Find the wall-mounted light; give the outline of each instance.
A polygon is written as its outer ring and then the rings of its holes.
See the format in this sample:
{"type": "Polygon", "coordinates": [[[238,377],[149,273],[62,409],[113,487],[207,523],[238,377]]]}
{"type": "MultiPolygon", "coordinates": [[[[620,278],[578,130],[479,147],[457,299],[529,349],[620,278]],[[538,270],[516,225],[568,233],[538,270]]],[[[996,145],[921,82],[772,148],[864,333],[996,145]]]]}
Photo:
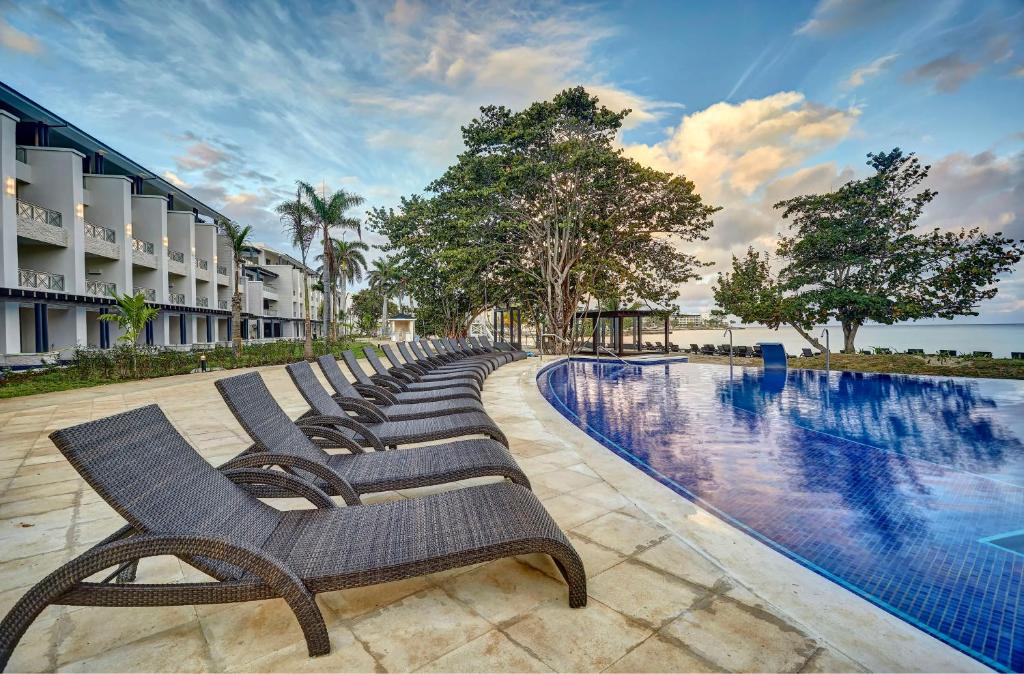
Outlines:
{"type": "Polygon", "coordinates": [[[9,176],[5,178],[5,189],[6,193],[10,196],[16,196],[16,182],[14,177],[9,176]]]}
{"type": "Polygon", "coordinates": [[[218,257],[219,256],[215,255],[213,257],[214,264],[216,264],[218,261],[218,257]]]}
{"type": "Polygon", "coordinates": [[[196,248],[193,246],[191,249],[191,253],[194,258],[196,254],[196,248]]]}
{"type": "Polygon", "coordinates": [[[77,218],[84,218],[84,204],[79,203],[75,205],[75,213],[77,218]]]}
{"type": "Polygon", "coordinates": [[[167,236],[164,236],[162,240],[163,245],[164,247],[168,247],[169,245],[169,240],[167,236]]]}
{"type": "Polygon", "coordinates": [[[132,223],[128,222],[130,223],[126,223],[125,228],[126,235],[130,237],[132,234],[132,223]]]}

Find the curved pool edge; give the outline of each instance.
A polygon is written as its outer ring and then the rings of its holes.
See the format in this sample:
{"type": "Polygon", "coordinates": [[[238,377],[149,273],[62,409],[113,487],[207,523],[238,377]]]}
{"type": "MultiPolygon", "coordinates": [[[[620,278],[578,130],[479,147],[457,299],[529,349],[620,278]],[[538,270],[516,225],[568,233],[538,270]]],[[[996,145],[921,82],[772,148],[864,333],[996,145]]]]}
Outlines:
{"type": "Polygon", "coordinates": [[[991,667],[982,656],[974,657],[897,610],[890,610],[806,560],[800,560],[706,503],[679,493],[655,471],[592,429],[572,419],[575,415],[563,405],[557,405],[544,394],[543,376],[569,360],[562,358],[535,368],[530,383],[538,415],[585,449],[591,462],[602,464],[606,473],[601,476],[611,483],[615,478],[622,484],[615,487],[687,543],[697,549],[755,593],[807,625],[813,625],[825,640],[840,647],[845,652],[862,654],[857,659],[872,670],[979,671],[991,667]],[[888,637],[880,645],[878,635],[888,637]],[[608,460],[614,461],[618,466],[608,466],[608,460]]]}

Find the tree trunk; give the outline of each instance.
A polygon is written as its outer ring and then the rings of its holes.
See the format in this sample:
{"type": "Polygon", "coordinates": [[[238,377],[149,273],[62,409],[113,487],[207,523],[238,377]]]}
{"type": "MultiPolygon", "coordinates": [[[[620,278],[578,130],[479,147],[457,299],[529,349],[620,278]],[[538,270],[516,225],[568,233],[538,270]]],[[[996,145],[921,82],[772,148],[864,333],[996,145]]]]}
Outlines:
{"type": "Polygon", "coordinates": [[[232,339],[234,351],[236,355],[240,354],[242,346],[241,335],[241,295],[239,290],[240,278],[239,264],[235,263],[234,290],[232,298],[232,339]]]}
{"type": "MultiPolygon", "coordinates": [[[[340,285],[340,302],[339,311],[343,317],[347,317],[347,283],[343,273],[341,274],[340,285]]],[[[342,330],[342,335],[343,337],[346,331],[342,330]]]]}
{"type": "Polygon", "coordinates": [[[844,347],[843,352],[849,354],[856,354],[855,341],[856,335],[860,326],[860,323],[853,321],[843,321],[842,326],[844,338],[844,347]]]}
{"type": "Polygon", "coordinates": [[[793,328],[813,346],[823,352],[826,350],[819,340],[798,325],[790,324],[793,328]]]}
{"type": "Polygon", "coordinates": [[[331,245],[328,228],[324,226],[323,250],[324,248],[323,261],[322,281],[323,293],[322,316],[322,335],[325,340],[329,340],[329,327],[331,323],[331,302],[333,295],[331,291],[332,285],[330,282],[330,271],[332,267],[333,261],[330,247],[331,245]]]}
{"type": "Polygon", "coordinates": [[[387,327],[387,311],[388,299],[385,294],[382,306],[382,312],[381,335],[382,339],[386,337],[387,327]]]}
{"type": "MultiPolygon", "coordinates": [[[[312,323],[310,313],[310,298],[308,278],[304,269],[301,276],[304,288],[304,358],[311,361],[314,356],[312,341],[311,329],[312,323]]],[[[305,267],[305,260],[303,264],[305,267]]]]}

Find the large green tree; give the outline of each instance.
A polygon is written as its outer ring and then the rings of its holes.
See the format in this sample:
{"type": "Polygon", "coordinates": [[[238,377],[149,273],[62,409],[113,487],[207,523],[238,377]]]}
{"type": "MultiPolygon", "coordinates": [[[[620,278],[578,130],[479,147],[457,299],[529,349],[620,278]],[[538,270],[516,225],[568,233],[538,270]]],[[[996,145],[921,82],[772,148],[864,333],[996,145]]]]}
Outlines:
{"type": "Polygon", "coordinates": [[[250,236],[252,232],[252,227],[248,225],[244,227],[230,220],[226,220],[221,223],[221,227],[224,233],[228,238],[233,254],[233,265],[234,277],[232,299],[232,341],[235,354],[239,354],[242,348],[241,327],[241,296],[240,286],[244,261],[243,254],[250,242],[250,236]]]}
{"type": "Polygon", "coordinates": [[[720,307],[744,321],[762,323],[772,327],[789,324],[817,348],[823,347],[810,332],[814,325],[836,319],[842,326],[845,352],[854,353],[857,331],[868,321],[887,324],[910,320],[976,315],[978,304],[997,295],[999,276],[1011,270],[1024,252],[1020,242],[973,227],[955,231],[921,230],[918,222],[926,205],[938,194],[922,186],[931,167],[921,164],[916,155],[896,149],[867,156],[874,173],[867,178],[851,181],[833,192],[794,197],[774,205],[790,223],[789,233],[779,238],[776,254],[780,268],[774,273],[768,254],[749,250],[745,258],[734,258],[731,270],[720,275],[713,292],[720,307]]]}
{"type": "MultiPolygon", "coordinates": [[[[582,305],[610,294],[627,302],[637,299],[660,304],[676,298],[678,284],[695,278],[702,264],[679,245],[706,237],[715,208],[703,203],[690,180],[650,169],[624,156],[613,141],[629,111],[610,111],[579,86],[517,112],[498,106],[488,106],[462,130],[465,149],[456,163],[429,187],[429,199],[403,201],[403,214],[375,210],[370,219],[402,259],[422,257],[412,247],[423,245],[440,272],[453,274],[438,285],[465,288],[470,315],[483,309],[483,287],[490,287],[489,305],[497,300],[512,301],[538,313],[548,331],[570,340],[572,318],[582,305]],[[411,220],[407,206],[416,205],[411,220]]],[[[420,306],[431,300],[412,290],[420,306]]]]}

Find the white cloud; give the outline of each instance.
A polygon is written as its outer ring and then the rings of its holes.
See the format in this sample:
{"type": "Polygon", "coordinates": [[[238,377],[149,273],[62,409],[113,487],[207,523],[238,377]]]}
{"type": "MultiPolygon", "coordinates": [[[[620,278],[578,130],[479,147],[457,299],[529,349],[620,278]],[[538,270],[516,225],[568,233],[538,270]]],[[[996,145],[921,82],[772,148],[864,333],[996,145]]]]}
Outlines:
{"type": "Polygon", "coordinates": [[[796,29],[795,35],[822,36],[838,33],[877,22],[902,3],[897,0],[819,0],[810,18],[796,29]]]}
{"type": "Polygon", "coordinates": [[[180,178],[177,174],[169,170],[163,172],[162,177],[169,182],[179,188],[186,189],[190,187],[189,183],[180,178]]]}
{"type": "Polygon", "coordinates": [[[31,55],[37,55],[43,52],[43,46],[38,40],[16,28],[6,21],[0,18],[0,47],[19,53],[31,55]]]}
{"type": "Polygon", "coordinates": [[[847,88],[856,88],[862,86],[867,80],[876,76],[884,70],[894,61],[899,57],[899,53],[893,53],[879,58],[866,65],[854,70],[844,83],[847,88]]]}
{"type": "Polygon", "coordinates": [[[943,56],[927,62],[909,72],[905,78],[909,81],[927,80],[932,83],[934,91],[941,93],[951,93],[956,91],[966,82],[975,76],[982,68],[981,64],[964,60],[958,52],[952,52],[943,56]]]}

